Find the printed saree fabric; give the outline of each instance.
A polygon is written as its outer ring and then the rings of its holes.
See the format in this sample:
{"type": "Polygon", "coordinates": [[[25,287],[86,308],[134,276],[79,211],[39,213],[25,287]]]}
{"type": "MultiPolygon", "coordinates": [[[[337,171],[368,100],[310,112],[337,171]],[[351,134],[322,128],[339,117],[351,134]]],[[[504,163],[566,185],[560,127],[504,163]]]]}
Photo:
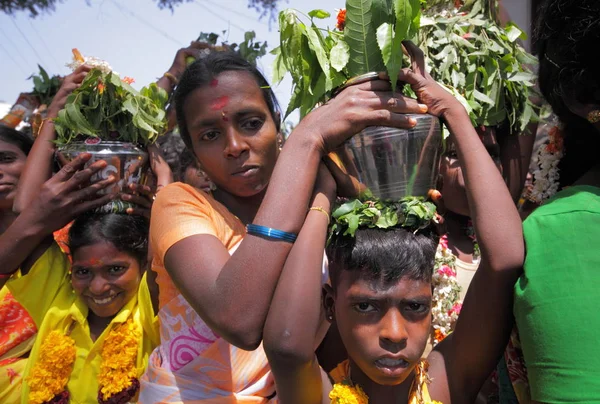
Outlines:
{"type": "Polygon", "coordinates": [[[141,380],[140,403],[195,403],[208,404],[265,403],[273,402],[275,390],[265,353],[261,347],[251,352],[245,351],[230,344],[210,329],[175,287],[164,266],[164,257],[168,249],[185,238],[201,234],[211,235],[219,239],[232,255],[246,233],[243,224],[222,205],[208,195],[186,184],[174,183],[162,189],[153,206],[150,235],[153,252],[153,269],[157,274],[160,302],[159,318],[161,337],[161,344],[151,355],[146,373],[141,380]]]}

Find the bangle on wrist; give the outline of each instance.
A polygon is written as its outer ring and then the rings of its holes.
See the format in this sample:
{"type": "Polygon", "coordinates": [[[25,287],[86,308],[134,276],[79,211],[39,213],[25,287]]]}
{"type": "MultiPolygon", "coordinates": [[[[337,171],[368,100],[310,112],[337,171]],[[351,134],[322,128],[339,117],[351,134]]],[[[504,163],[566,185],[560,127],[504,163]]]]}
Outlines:
{"type": "Polygon", "coordinates": [[[166,77],[173,85],[174,86],[178,85],[179,81],[179,80],[176,76],[169,72],[165,72],[162,77],[166,77]]]}
{"type": "Polygon", "coordinates": [[[276,241],[284,241],[290,243],[294,243],[297,237],[297,234],[287,232],[263,226],[252,224],[248,224],[246,227],[247,234],[257,236],[268,239],[276,241]]]}
{"type": "Polygon", "coordinates": [[[329,226],[330,223],[330,216],[329,214],[323,207],[319,206],[314,206],[309,209],[309,213],[311,211],[317,211],[323,213],[327,218],[327,222],[329,226]]]}

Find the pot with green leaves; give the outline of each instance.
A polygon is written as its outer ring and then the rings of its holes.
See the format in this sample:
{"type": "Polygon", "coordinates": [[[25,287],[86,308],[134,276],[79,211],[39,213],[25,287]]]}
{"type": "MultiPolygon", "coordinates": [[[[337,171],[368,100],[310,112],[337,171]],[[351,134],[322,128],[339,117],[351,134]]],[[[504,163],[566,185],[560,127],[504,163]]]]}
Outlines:
{"type": "MultiPolygon", "coordinates": [[[[154,83],[138,91],[131,87],[132,79],[127,78],[121,79],[119,75],[106,68],[105,61],[103,66],[92,69],[86,76],[81,85],[70,94],[65,106],[54,120],[57,137],[57,151],[62,156],[61,161],[70,161],[82,152],[92,153],[92,157],[87,165],[99,160],[105,160],[108,165],[93,180],[100,178],[105,179],[112,175],[117,177],[117,184],[105,192],[118,192],[131,183],[143,183],[148,167],[148,157],[145,149],[157,139],[166,129],[166,116],[165,109],[168,99],[166,92],[154,83]]],[[[108,209],[118,209],[114,203],[108,209]]],[[[85,63],[91,64],[86,58],[85,63]]]]}
{"type": "MultiPolygon", "coordinates": [[[[377,72],[386,71],[390,79],[393,91],[396,91],[397,77],[403,63],[402,40],[414,38],[418,30],[421,10],[420,0],[346,0],[346,9],[338,12],[336,29],[317,27],[317,21],[329,18],[331,14],[323,10],[314,10],[305,15],[295,10],[288,9],[281,12],[279,17],[280,31],[280,46],[272,52],[276,55],[273,82],[278,83],[287,72],[292,76],[293,93],[285,116],[299,108],[301,118],[346,86],[377,78],[377,72]]],[[[426,196],[429,190],[435,187],[442,148],[442,133],[439,119],[429,115],[410,115],[418,121],[417,127],[407,130],[383,127],[369,127],[353,137],[332,158],[346,173],[358,181],[361,189],[368,188],[375,197],[398,200],[406,196],[426,196]]]]}

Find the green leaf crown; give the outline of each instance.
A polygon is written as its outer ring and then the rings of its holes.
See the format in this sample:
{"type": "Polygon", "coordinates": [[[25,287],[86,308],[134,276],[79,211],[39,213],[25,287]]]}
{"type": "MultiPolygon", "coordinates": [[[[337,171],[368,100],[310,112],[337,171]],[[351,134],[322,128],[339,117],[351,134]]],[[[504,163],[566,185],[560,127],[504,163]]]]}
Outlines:
{"type": "Polygon", "coordinates": [[[332,224],[330,230],[330,237],[342,235],[354,237],[356,232],[360,228],[371,228],[386,229],[400,227],[416,232],[428,227],[431,223],[436,221],[436,205],[422,197],[405,197],[398,201],[386,200],[375,198],[370,195],[366,195],[355,199],[351,199],[340,204],[332,213],[332,224]]]}

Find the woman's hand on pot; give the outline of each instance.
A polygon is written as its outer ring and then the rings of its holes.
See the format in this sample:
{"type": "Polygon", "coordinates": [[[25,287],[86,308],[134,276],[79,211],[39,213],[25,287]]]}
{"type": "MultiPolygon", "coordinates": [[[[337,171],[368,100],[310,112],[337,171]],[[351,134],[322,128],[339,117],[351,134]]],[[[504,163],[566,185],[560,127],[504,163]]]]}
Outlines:
{"type": "Polygon", "coordinates": [[[136,184],[134,183],[128,186],[119,196],[119,198],[126,202],[129,202],[135,205],[135,207],[127,209],[126,213],[130,215],[138,215],[143,216],[149,219],[150,217],[151,210],[155,197],[155,192],[147,185],[136,184]]]}
{"type": "Polygon", "coordinates": [[[112,194],[97,194],[101,191],[116,183],[116,178],[112,177],[91,182],[92,177],[106,167],[107,163],[103,160],[97,161],[87,167],[84,165],[90,160],[91,155],[83,152],[72,161],[63,166],[59,172],[43,184],[36,198],[23,213],[28,210],[28,214],[33,214],[40,225],[50,233],[63,227],[79,215],[85,212],[101,206],[112,200],[116,196],[112,194]]]}
{"type": "Polygon", "coordinates": [[[426,105],[429,113],[440,118],[444,118],[447,112],[451,110],[462,109],[464,112],[464,107],[460,103],[453,95],[434,80],[426,70],[423,51],[410,41],[404,41],[403,44],[405,49],[411,60],[411,67],[402,69],[397,77],[399,81],[410,85],[413,90],[416,94],[419,102],[426,105]]]}
{"type": "Polygon", "coordinates": [[[79,87],[92,67],[85,65],[81,65],[72,73],[64,78],[64,79],[59,90],[53,99],[48,109],[47,118],[54,118],[58,116],[58,112],[65,107],[68,97],[73,91],[79,87]]]}
{"type": "Polygon", "coordinates": [[[316,136],[324,155],[331,152],[349,138],[369,126],[386,126],[409,129],[416,125],[416,121],[405,114],[422,114],[427,112],[427,106],[419,104],[416,100],[397,94],[392,94],[391,85],[388,81],[380,80],[376,80],[350,86],[342,91],[335,97],[322,106],[317,108],[301,121],[299,125],[307,125],[316,136]]]}

